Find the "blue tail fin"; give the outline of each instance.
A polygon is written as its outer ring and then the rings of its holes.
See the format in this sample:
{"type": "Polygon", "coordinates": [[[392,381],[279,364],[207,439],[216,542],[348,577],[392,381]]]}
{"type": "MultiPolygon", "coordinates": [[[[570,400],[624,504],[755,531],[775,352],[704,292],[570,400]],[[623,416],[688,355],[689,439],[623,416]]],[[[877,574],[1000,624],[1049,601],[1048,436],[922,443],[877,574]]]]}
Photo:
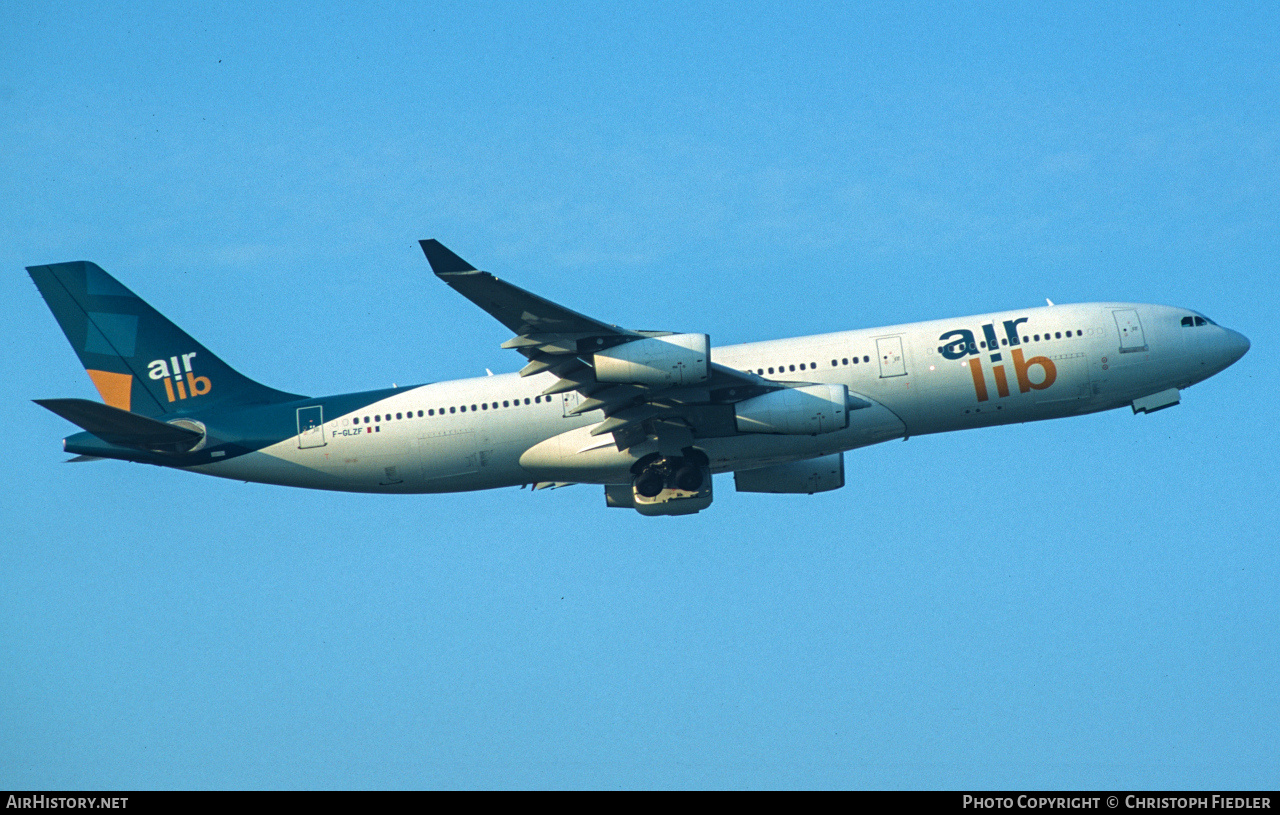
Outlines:
{"type": "Polygon", "coordinates": [[[107,405],[144,416],[158,417],[195,412],[208,408],[293,401],[304,397],[266,387],[237,372],[92,262],[82,261],[29,267],[29,273],[107,405]]]}

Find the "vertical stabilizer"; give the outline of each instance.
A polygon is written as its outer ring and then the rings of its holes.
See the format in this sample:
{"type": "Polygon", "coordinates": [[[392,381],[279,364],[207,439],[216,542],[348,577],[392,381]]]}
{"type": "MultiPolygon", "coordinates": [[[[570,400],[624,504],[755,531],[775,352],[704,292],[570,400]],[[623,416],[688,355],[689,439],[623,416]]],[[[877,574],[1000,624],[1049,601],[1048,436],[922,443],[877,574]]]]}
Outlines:
{"type": "Polygon", "coordinates": [[[151,417],[196,412],[207,408],[292,401],[303,397],[269,388],[240,374],[92,262],[79,261],[28,267],[31,276],[80,359],[104,402],[112,407],[151,417]]]}

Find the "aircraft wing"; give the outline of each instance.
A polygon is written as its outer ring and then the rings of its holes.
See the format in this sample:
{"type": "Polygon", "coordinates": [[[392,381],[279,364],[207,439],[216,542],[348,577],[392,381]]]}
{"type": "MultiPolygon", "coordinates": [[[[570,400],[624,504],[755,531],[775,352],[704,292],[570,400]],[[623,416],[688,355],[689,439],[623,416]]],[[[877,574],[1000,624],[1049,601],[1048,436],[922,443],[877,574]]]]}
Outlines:
{"type": "Polygon", "coordinates": [[[529,360],[520,376],[550,372],[559,377],[543,394],[578,392],[584,398],[570,413],[581,414],[600,409],[606,418],[592,430],[592,435],[612,434],[619,449],[625,449],[654,436],[664,446],[684,446],[701,437],[737,435],[732,403],[796,384],[778,382],[710,362],[707,336],[660,331],[636,331],[595,320],[478,270],[434,239],[419,242],[436,276],[493,316],[516,335],[501,346],[516,350],[529,360]]]}

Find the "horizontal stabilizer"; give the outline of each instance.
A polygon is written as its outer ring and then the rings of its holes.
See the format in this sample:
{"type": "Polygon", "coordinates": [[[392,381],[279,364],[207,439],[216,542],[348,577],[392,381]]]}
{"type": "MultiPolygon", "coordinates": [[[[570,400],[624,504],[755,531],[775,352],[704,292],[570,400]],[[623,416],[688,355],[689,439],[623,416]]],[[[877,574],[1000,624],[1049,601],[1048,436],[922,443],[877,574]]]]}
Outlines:
{"type": "Polygon", "coordinates": [[[203,434],[197,431],[159,421],[93,401],[80,399],[45,399],[33,401],[109,443],[127,446],[152,448],[174,445],[192,446],[199,442],[203,434]]]}

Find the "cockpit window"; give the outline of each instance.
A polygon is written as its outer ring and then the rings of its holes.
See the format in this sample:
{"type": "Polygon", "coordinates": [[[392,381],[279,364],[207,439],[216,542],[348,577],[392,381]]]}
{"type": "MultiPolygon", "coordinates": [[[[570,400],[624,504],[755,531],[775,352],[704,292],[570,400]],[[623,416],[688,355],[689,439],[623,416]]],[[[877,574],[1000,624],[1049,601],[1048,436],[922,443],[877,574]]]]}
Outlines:
{"type": "Polygon", "coordinates": [[[1212,320],[1200,315],[1185,316],[1181,320],[1181,326],[1186,327],[1198,327],[1206,325],[1216,325],[1212,320]]]}

